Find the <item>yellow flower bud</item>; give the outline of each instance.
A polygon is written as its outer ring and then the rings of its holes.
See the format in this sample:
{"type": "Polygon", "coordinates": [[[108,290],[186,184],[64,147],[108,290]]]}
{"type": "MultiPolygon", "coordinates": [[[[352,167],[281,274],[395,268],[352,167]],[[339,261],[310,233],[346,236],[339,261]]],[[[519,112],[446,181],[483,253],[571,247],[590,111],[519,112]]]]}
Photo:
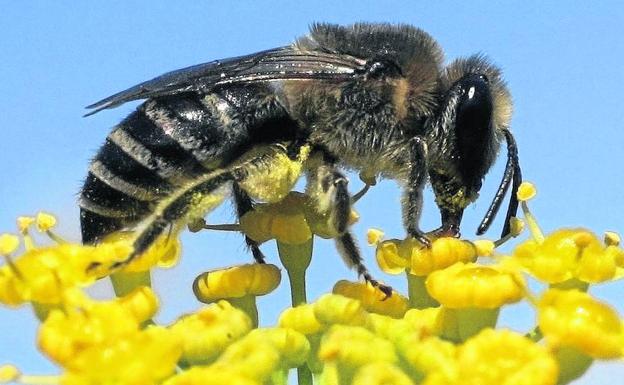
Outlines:
{"type": "Polygon", "coordinates": [[[527,201],[533,198],[536,194],[536,189],[534,185],[532,183],[528,182],[522,182],[518,189],[517,194],[517,199],[520,201],[527,201]]]}
{"type": "Polygon", "coordinates": [[[333,293],[358,300],[367,311],[390,316],[396,318],[402,317],[408,309],[408,299],[398,293],[393,291],[392,295],[388,298],[379,290],[367,282],[351,282],[344,280],[340,280],[334,286],[333,293]]]}
{"type": "Polygon", "coordinates": [[[524,221],[518,218],[514,217],[510,218],[510,234],[514,237],[516,237],[520,235],[523,231],[525,227],[525,225],[524,221]]]}
{"type": "Polygon", "coordinates": [[[604,243],[608,246],[619,246],[620,242],[620,235],[615,232],[610,231],[606,231],[604,234],[604,243]]]}
{"type": "Polygon", "coordinates": [[[371,332],[362,327],[338,325],[333,325],[325,335],[321,343],[318,355],[320,360],[326,362],[336,362],[345,370],[356,369],[366,364],[377,362],[396,363],[397,357],[394,348],[390,342],[377,336],[371,332]]]}
{"type": "Polygon", "coordinates": [[[456,346],[450,342],[441,339],[437,337],[428,337],[421,340],[413,338],[411,342],[403,345],[401,349],[401,353],[410,366],[417,372],[424,375],[428,375],[432,373],[436,373],[446,379],[451,380],[457,378],[456,354],[457,350],[456,346]]]}
{"type": "Polygon", "coordinates": [[[316,318],[321,324],[328,325],[334,324],[353,325],[365,325],[368,314],[364,309],[362,305],[359,301],[338,295],[332,294],[325,294],[314,303],[314,314],[316,318]]]}
{"type": "Polygon", "coordinates": [[[39,212],[36,217],[36,226],[39,232],[45,232],[51,229],[55,226],[57,221],[55,217],[53,215],[43,212],[39,212]]]}
{"type": "Polygon", "coordinates": [[[383,239],[384,235],[383,231],[382,231],[378,229],[369,229],[367,233],[367,241],[369,245],[374,246],[372,245],[377,245],[383,239]]]}
{"type": "Polygon", "coordinates": [[[549,344],[556,346],[571,346],[594,358],[602,358],[606,359],[624,356],[624,325],[615,311],[605,304],[596,300],[586,293],[574,290],[566,290],[550,289],[543,296],[538,304],[538,323],[549,344]]]}
{"type": "Polygon", "coordinates": [[[403,319],[408,322],[415,330],[419,330],[422,336],[439,335],[442,329],[443,323],[443,319],[442,308],[438,307],[437,308],[415,309],[411,309],[407,311],[403,319]]]}
{"type": "Polygon", "coordinates": [[[15,381],[19,378],[20,374],[18,368],[12,365],[1,365],[0,368],[0,383],[4,384],[5,383],[10,383],[15,381]]]}
{"type": "Polygon", "coordinates": [[[156,314],[159,306],[159,302],[154,292],[148,286],[142,286],[135,289],[125,296],[118,299],[117,301],[131,313],[139,323],[141,323],[150,319],[156,314]]]}
{"type": "Polygon", "coordinates": [[[245,335],[252,329],[252,323],[248,316],[242,311],[232,306],[226,301],[219,302],[203,308],[196,313],[179,318],[170,328],[171,332],[177,336],[183,343],[183,351],[182,358],[187,364],[198,365],[211,363],[231,344],[245,335]]]}
{"type": "Polygon", "coordinates": [[[477,335],[471,338],[458,348],[457,361],[459,373],[457,379],[459,383],[467,385],[522,385],[526,384],[537,385],[553,385],[557,383],[558,369],[556,361],[546,348],[532,342],[528,339],[521,335],[507,330],[498,330],[486,329],[477,335]]]}
{"type": "Polygon", "coordinates": [[[257,339],[253,338],[243,338],[230,345],[211,367],[227,370],[231,370],[248,378],[259,382],[263,382],[274,372],[280,368],[281,362],[280,363],[281,356],[277,349],[270,343],[258,343],[257,339]]]}
{"type": "Polygon", "coordinates": [[[473,264],[458,263],[446,269],[435,271],[427,278],[426,285],[430,295],[443,305],[449,308],[466,308],[470,307],[492,309],[500,307],[504,304],[516,302],[523,298],[526,284],[521,273],[497,266],[488,266],[473,264]]]}
{"type": "Polygon", "coordinates": [[[377,262],[382,271],[389,274],[401,274],[410,264],[409,255],[405,255],[405,248],[402,246],[403,242],[399,240],[388,240],[377,244],[376,257],[377,262]]]}
{"type": "Polygon", "coordinates": [[[491,240],[481,239],[482,240],[477,240],[473,242],[474,245],[476,249],[477,255],[480,256],[488,257],[494,255],[495,245],[491,240]]]}
{"type": "Polygon", "coordinates": [[[470,262],[475,260],[477,256],[477,252],[475,247],[472,243],[454,238],[446,237],[437,239],[432,242],[431,248],[425,248],[419,247],[414,244],[411,248],[411,256],[410,273],[419,276],[425,276],[437,270],[443,269],[458,262],[470,262]]]}
{"type": "Polygon", "coordinates": [[[355,385],[385,385],[389,384],[396,385],[413,385],[412,380],[395,365],[384,362],[378,362],[365,365],[358,370],[355,375],[352,384],[355,385]]]}
{"type": "Polygon", "coordinates": [[[19,238],[12,234],[0,234],[0,255],[9,255],[13,253],[19,246],[19,238]]]}
{"type": "Polygon", "coordinates": [[[204,303],[210,303],[221,299],[234,298],[238,298],[248,295],[260,296],[265,295],[271,292],[279,285],[281,278],[281,273],[277,266],[270,264],[247,264],[208,272],[198,275],[193,284],[193,290],[197,298],[204,303]]]}
{"type": "Polygon", "coordinates": [[[314,314],[314,305],[310,304],[304,304],[292,308],[288,308],[280,314],[278,325],[284,328],[290,328],[306,335],[313,334],[320,332],[323,327],[319,321],[316,318],[314,314]]]}
{"type": "Polygon", "coordinates": [[[239,373],[235,370],[225,367],[207,367],[195,366],[188,370],[171,377],[164,382],[163,385],[241,385],[261,385],[261,383],[248,378],[239,373]]]}
{"type": "Polygon", "coordinates": [[[256,329],[250,332],[245,338],[245,340],[254,341],[258,344],[271,344],[281,356],[282,365],[286,368],[292,368],[300,366],[306,361],[310,352],[310,344],[304,335],[292,329],[284,328],[268,328],[266,329],[256,329]]]}
{"type": "Polygon", "coordinates": [[[28,232],[28,228],[35,222],[35,218],[34,217],[26,216],[21,216],[17,218],[17,227],[20,233],[24,234],[28,232]]]}

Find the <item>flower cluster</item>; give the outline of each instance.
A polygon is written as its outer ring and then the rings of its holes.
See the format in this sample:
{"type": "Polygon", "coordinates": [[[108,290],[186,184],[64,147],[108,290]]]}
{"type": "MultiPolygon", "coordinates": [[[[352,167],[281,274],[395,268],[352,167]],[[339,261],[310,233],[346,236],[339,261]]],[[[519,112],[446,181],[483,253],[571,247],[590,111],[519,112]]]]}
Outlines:
{"type": "Polygon", "coordinates": [[[338,281],[331,293],[307,302],[304,275],[311,258],[313,236],[335,237],[329,216],[315,213],[306,194],[291,193],[277,203],[266,204],[244,216],[237,228],[259,242],[275,239],[291,286],[292,306],[282,312],[275,327],[259,327],[256,297],[270,294],[281,282],[281,268],[270,264],[240,265],[198,274],[192,290],[201,305],[195,312],[183,315],[168,325],[156,325],[152,319],[160,307],[149,278],[150,268],[171,266],[180,258],[180,245],[176,237],[164,237],[124,269],[111,274],[103,269],[131,253],[133,233],[114,233],[96,247],[68,243],[53,231],[57,219],[48,214],[18,218],[18,235],[0,234],[0,253],[6,261],[0,268],[0,303],[13,307],[31,303],[41,322],[36,343],[41,351],[63,370],[59,376],[30,376],[10,365],[0,366],[0,383],[183,385],[202,384],[285,385],[294,371],[299,385],[378,385],[385,384],[464,385],[566,384],[583,375],[594,360],[624,358],[624,322],[611,307],[588,294],[589,286],[624,277],[624,255],[617,234],[608,232],[602,240],[586,229],[563,229],[544,236],[526,203],[536,194],[533,186],[524,182],[518,193],[525,219],[512,218],[512,236],[519,236],[526,222],[531,237],[517,245],[510,254],[499,253],[499,246],[511,237],[496,241],[438,238],[429,249],[410,238],[384,240],[381,230],[369,230],[368,243],[376,248],[377,264],[389,275],[405,274],[408,294],[393,293],[389,298],[367,282],[338,281]],[[509,304],[527,300],[534,307],[536,323],[523,333],[495,327],[501,310],[509,304]],[[118,297],[107,300],[93,300],[82,289],[109,274],[118,297]],[[52,240],[52,245],[37,246],[30,235],[32,227],[52,240]],[[543,284],[541,293],[533,293],[526,282],[534,278],[543,284]]]}

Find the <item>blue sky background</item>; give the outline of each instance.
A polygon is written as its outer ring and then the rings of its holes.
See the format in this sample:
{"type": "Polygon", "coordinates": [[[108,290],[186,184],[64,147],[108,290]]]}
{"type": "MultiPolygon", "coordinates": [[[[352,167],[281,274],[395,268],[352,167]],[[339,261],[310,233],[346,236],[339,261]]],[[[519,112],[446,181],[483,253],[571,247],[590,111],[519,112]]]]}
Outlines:
{"type": "MultiPolygon", "coordinates": [[[[419,26],[433,35],[445,50],[448,60],[482,51],[502,67],[514,99],[515,110],[512,126],[517,139],[525,179],[536,183],[540,195],[531,205],[546,232],[562,226],[585,226],[600,234],[606,230],[624,231],[622,173],[624,133],[624,70],[624,8],[620,1],[547,3],[539,1],[489,2],[411,1],[149,1],[68,2],[60,1],[2,2],[0,45],[0,231],[14,231],[14,218],[44,209],[59,215],[61,232],[74,240],[80,239],[76,198],[89,161],[111,128],[137,106],[130,104],[83,119],[84,106],[163,72],[214,59],[240,55],[286,44],[304,33],[313,20],[346,24],[361,21],[403,22],[419,26]]],[[[250,261],[237,234],[205,233],[184,236],[184,260],[173,270],[156,272],[154,280],[164,306],[158,320],[169,323],[179,313],[197,308],[190,286],[195,275],[210,268],[250,261]]],[[[52,372],[56,369],[36,352],[34,345],[36,323],[27,308],[12,312],[0,307],[0,363],[11,362],[30,373],[52,372]]],[[[403,237],[399,208],[400,193],[394,181],[383,181],[356,205],[362,220],[354,227],[369,266],[374,266],[373,249],[364,246],[366,228],[379,227],[390,237],[403,237]]],[[[355,274],[344,267],[330,241],[317,242],[308,278],[310,299],[328,291],[337,279],[355,279],[355,274]]],[[[466,210],[462,234],[471,238],[499,182],[504,162],[503,156],[484,182],[480,200],[466,210]]],[[[261,301],[261,322],[271,325],[289,300],[286,283],[273,295],[261,301]]],[[[599,364],[580,384],[596,384],[624,376],[624,363],[599,364]]],[[[529,307],[523,303],[504,312],[501,323],[523,331],[534,321],[529,307]]],[[[596,296],[606,299],[624,316],[622,285],[608,284],[591,289],[596,296]]],[[[427,230],[438,226],[440,219],[429,191],[421,226],[427,230]]],[[[209,217],[212,223],[231,223],[231,208],[226,204],[209,217]]],[[[401,278],[384,277],[399,290],[405,287],[401,278]]],[[[273,246],[264,247],[270,261],[278,263],[273,246]]],[[[502,225],[499,218],[488,235],[494,239],[502,225]]],[[[361,187],[356,175],[351,177],[353,192],[361,187]]],[[[97,292],[104,292],[108,285],[101,283],[97,292]]]]}

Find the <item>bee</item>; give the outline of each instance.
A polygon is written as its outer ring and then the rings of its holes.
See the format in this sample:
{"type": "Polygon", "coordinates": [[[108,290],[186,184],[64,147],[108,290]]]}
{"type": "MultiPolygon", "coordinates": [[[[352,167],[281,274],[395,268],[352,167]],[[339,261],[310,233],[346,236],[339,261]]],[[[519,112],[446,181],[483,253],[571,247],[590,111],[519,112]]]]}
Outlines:
{"type": "MultiPolygon", "coordinates": [[[[357,170],[370,181],[377,177],[395,179],[404,186],[402,209],[406,233],[429,247],[431,236],[458,236],[464,208],[476,200],[484,177],[494,162],[502,141],[506,141],[508,157],[502,181],[477,233],[483,234],[492,222],[510,185],[512,192],[502,235],[510,233],[509,219],[516,214],[518,203],[515,196],[521,177],[516,144],[509,128],[512,109],[511,97],[499,69],[481,54],[458,59],[444,67],[442,51],[436,41],[423,30],[407,25],[359,23],[353,25],[313,24],[308,35],[297,39],[293,44],[244,56],[209,62],[170,72],[89,105],[88,115],[139,99],[146,101],[113,129],[91,163],[80,197],[82,238],[85,243],[96,243],[108,234],[123,229],[137,230],[134,251],[122,265],[143,252],[170,227],[188,220],[197,196],[207,196],[226,186],[231,189],[238,217],[253,209],[255,201],[267,198],[251,190],[249,182],[272,172],[273,162],[279,157],[301,159],[302,149],[310,150],[304,161],[309,195],[318,205],[318,211],[329,216],[337,235],[335,241],[341,256],[361,277],[384,290],[389,289],[373,279],[366,268],[347,222],[353,201],[344,169],[357,170]],[[441,216],[441,227],[426,234],[419,226],[425,182],[430,181],[441,216]]],[[[257,242],[246,237],[246,242],[257,263],[265,260],[257,242]]]]}

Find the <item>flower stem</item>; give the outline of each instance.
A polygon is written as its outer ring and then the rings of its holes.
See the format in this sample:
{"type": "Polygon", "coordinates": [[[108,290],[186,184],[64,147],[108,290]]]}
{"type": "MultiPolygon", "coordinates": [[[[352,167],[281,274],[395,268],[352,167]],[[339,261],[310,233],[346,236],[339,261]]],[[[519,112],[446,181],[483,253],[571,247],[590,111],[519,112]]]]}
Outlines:
{"type": "Polygon", "coordinates": [[[438,307],[439,303],[433,298],[429,294],[425,287],[426,276],[419,276],[413,275],[408,272],[406,274],[407,278],[409,303],[410,308],[423,309],[433,307],[438,307]]]}
{"type": "Polygon", "coordinates": [[[133,290],[138,287],[143,286],[151,287],[151,280],[150,271],[148,270],[143,272],[118,272],[110,275],[110,277],[113,287],[115,293],[117,297],[121,297],[127,295],[133,290]]]}
{"type": "Polygon", "coordinates": [[[256,302],[256,296],[252,295],[244,295],[246,296],[235,298],[231,298],[227,300],[235,307],[245,312],[250,318],[254,327],[258,327],[258,312],[256,302]]]}
{"type": "Polygon", "coordinates": [[[557,385],[562,385],[567,384],[580,377],[587,371],[593,362],[593,358],[571,347],[561,347],[556,351],[555,356],[559,364],[560,370],[558,382],[557,385]]]}
{"type": "Polygon", "coordinates": [[[291,298],[293,307],[307,302],[306,293],[306,286],[305,277],[306,271],[310,263],[313,249],[313,237],[310,240],[301,244],[289,244],[277,241],[278,251],[280,259],[288,274],[291,288],[291,298]]]}
{"type": "Polygon", "coordinates": [[[313,379],[311,371],[308,366],[305,364],[297,368],[297,373],[298,385],[313,385],[313,379]]]}
{"type": "Polygon", "coordinates": [[[524,200],[521,204],[522,209],[531,234],[535,240],[539,243],[543,243],[544,239],[544,236],[535,218],[529,209],[527,204],[524,200]]]}

